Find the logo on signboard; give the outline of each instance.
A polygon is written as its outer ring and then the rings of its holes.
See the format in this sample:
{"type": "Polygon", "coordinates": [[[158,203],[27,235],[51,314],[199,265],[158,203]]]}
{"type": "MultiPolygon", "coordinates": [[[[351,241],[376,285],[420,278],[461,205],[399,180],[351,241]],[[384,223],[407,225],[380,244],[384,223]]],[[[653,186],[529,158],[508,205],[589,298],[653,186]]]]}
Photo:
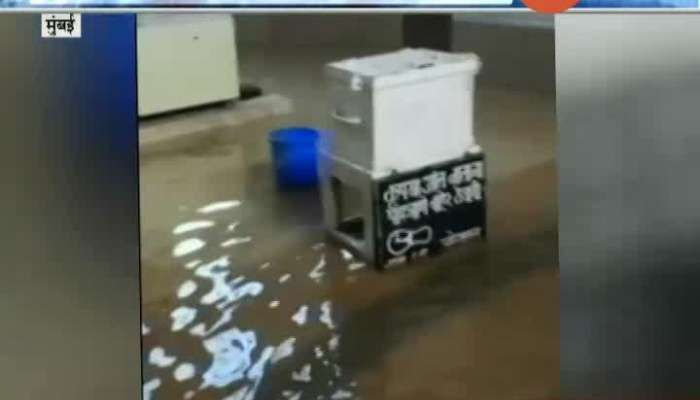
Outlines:
{"type": "Polygon", "coordinates": [[[43,38],[81,38],[81,14],[67,13],[65,14],[42,14],[42,25],[41,29],[43,38]]]}
{"type": "Polygon", "coordinates": [[[407,251],[416,246],[425,245],[429,245],[433,238],[433,232],[431,226],[424,226],[416,230],[406,229],[399,229],[394,231],[388,236],[387,243],[387,250],[394,256],[399,256],[404,255],[407,251]]]}

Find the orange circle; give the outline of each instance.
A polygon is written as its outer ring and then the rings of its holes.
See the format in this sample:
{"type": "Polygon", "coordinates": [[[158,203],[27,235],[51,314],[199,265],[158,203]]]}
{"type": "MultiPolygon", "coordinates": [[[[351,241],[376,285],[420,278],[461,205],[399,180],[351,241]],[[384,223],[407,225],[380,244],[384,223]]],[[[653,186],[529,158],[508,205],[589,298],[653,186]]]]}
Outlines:
{"type": "Polygon", "coordinates": [[[563,12],[576,5],[580,0],[522,0],[526,5],[533,10],[542,13],[548,13],[550,14],[563,12]]]}

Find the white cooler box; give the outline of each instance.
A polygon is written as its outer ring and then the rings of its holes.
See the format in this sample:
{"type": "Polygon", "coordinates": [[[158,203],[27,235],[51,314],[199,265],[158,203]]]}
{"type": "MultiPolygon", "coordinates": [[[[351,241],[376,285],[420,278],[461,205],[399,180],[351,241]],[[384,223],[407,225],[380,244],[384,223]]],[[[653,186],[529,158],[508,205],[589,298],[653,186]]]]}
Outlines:
{"type": "Polygon", "coordinates": [[[475,77],[482,65],[476,54],[455,54],[422,49],[405,49],[390,53],[335,62],[325,65],[329,88],[331,131],[336,132],[330,153],[368,171],[374,176],[383,176],[391,172],[402,172],[461,157],[476,147],[473,132],[473,112],[475,77]]]}

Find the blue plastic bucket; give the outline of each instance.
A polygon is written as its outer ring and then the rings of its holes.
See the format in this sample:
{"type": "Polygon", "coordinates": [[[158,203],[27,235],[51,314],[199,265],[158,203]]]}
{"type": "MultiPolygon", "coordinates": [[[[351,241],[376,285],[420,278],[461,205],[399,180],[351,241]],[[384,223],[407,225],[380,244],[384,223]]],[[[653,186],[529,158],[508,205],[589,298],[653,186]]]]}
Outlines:
{"type": "Polygon", "coordinates": [[[272,131],[269,136],[274,168],[278,186],[285,188],[297,188],[312,187],[318,185],[318,170],[317,163],[320,132],[315,129],[303,127],[291,127],[272,131]]]}

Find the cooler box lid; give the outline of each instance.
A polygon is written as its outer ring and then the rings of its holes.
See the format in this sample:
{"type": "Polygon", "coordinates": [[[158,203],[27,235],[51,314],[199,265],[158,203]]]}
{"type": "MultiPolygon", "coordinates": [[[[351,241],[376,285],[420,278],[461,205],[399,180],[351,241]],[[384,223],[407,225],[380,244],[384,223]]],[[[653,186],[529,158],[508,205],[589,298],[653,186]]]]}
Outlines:
{"type": "Polygon", "coordinates": [[[406,48],[395,52],[357,58],[352,58],[326,64],[326,74],[333,79],[347,80],[358,91],[363,85],[375,88],[406,84],[433,79],[452,74],[464,74],[475,75],[481,70],[481,61],[475,53],[451,53],[425,49],[406,48]]]}

